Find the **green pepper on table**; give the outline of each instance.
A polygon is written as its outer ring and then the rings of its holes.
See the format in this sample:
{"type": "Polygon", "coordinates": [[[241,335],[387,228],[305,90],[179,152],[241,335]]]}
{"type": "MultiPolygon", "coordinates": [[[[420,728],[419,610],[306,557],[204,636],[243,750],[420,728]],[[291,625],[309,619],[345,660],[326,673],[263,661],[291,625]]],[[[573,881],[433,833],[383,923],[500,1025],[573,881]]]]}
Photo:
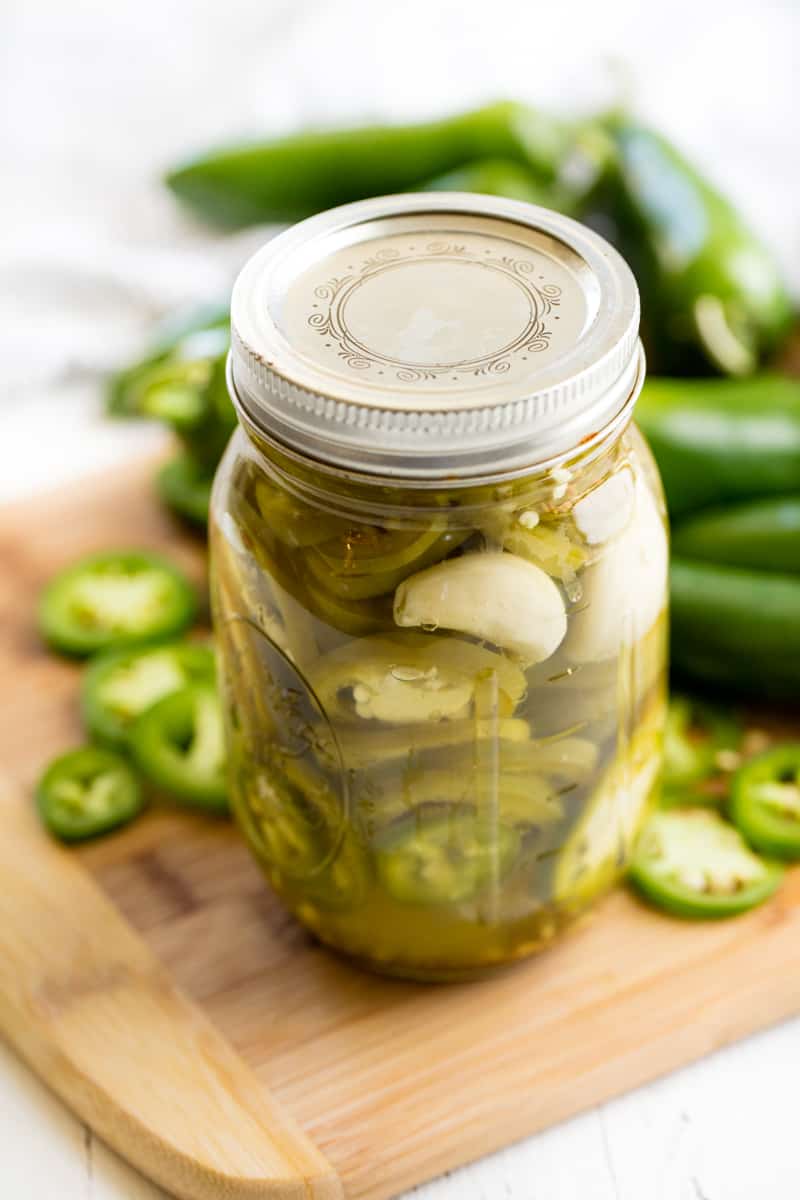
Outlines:
{"type": "Polygon", "coordinates": [[[649,378],[636,407],[636,420],[648,440],[659,467],[672,519],[698,509],[738,500],[800,492],[800,380],[765,373],[750,380],[679,379],[649,378]]]}
{"type": "Polygon", "coordinates": [[[774,259],[732,205],[662,135],[617,114],[605,122],[614,147],[586,206],[589,219],[593,212],[634,270],[642,297],[644,337],[650,368],[659,374],[709,367],[729,375],[748,375],[788,332],[792,314],[791,302],[774,259]]]}
{"type": "Polygon", "coordinates": [[[800,495],[758,499],[700,511],[687,517],[674,528],[672,536],[672,551],[679,557],[707,563],[800,575],[800,495]]]}
{"type": "Polygon", "coordinates": [[[732,819],[744,837],[756,850],[777,859],[792,860],[800,859],[800,744],[789,743],[767,750],[741,767],[733,780],[730,809],[732,819]]]}
{"type": "Polygon", "coordinates": [[[160,644],[151,648],[109,651],[93,658],[83,676],[81,687],[81,708],[84,722],[90,735],[105,745],[125,748],[133,722],[147,709],[164,697],[192,683],[201,682],[213,684],[215,676],[214,656],[211,647],[203,643],[181,641],[160,644]]]}
{"type": "Polygon", "coordinates": [[[671,599],[671,664],[681,675],[728,687],[753,698],[796,699],[800,677],[800,576],[673,559],[670,575],[671,599]]]}
{"type": "Polygon", "coordinates": [[[557,182],[543,182],[525,165],[511,159],[489,158],[465,164],[425,182],[419,188],[423,191],[462,192],[504,197],[552,209],[569,215],[575,211],[578,203],[577,197],[557,182]]]}
{"type": "Polygon", "coordinates": [[[718,706],[687,696],[673,694],[670,699],[664,738],[663,803],[686,803],[687,797],[699,804],[704,793],[698,787],[725,767],[727,754],[735,762],[742,736],[742,726],[735,716],[718,706]]]}
{"type": "Polygon", "coordinates": [[[763,859],[751,851],[739,832],[717,813],[706,808],[661,810],[653,815],[640,836],[630,871],[632,883],[652,904],[675,916],[699,919],[731,917],[757,906],[773,894],[782,881],[783,871],[780,865],[763,859]]]}
{"type": "Polygon", "coordinates": [[[223,719],[219,697],[212,687],[202,681],[165,696],[140,714],[130,729],[129,743],[135,763],[147,781],[170,796],[193,807],[220,814],[227,812],[226,759],[223,732],[223,719]]]}
{"type": "Polygon", "coordinates": [[[61,755],[50,764],[40,779],[36,791],[36,802],[43,823],[53,835],[65,841],[76,841],[106,833],[130,821],[142,810],[144,802],[141,787],[136,775],[124,758],[112,750],[90,746],[86,746],[61,755]]]}
{"type": "Polygon", "coordinates": [[[166,179],[172,191],[205,218],[223,225],[236,227],[270,221],[291,221],[363,197],[406,191],[475,160],[504,159],[523,164],[538,183],[554,181],[575,140],[575,127],[522,104],[504,101],[465,113],[411,125],[373,125],[340,130],[310,131],[212,152],[171,170],[166,179]]]}
{"type": "Polygon", "coordinates": [[[40,633],[49,644],[63,653],[82,656],[113,648],[137,646],[180,635],[191,623],[197,611],[197,598],[193,587],[180,571],[167,561],[149,552],[123,551],[90,556],[70,565],[51,580],[41,595],[38,613],[40,633]]]}

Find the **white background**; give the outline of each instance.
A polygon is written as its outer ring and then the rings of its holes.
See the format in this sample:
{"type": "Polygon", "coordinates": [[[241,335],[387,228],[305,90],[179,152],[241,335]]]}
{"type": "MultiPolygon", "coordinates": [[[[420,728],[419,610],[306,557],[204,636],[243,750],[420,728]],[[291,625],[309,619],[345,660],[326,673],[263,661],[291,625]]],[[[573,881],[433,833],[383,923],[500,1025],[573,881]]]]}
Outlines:
{"type": "MultiPolygon", "coordinates": [[[[103,372],[137,351],[152,320],[180,302],[223,296],[244,256],[266,236],[263,230],[222,238],[189,219],[158,184],[159,171],[187,153],[224,139],[344,120],[413,118],[507,95],[574,112],[625,100],[676,138],[735,198],[773,244],[796,291],[800,289],[800,6],[793,0],[742,3],[702,0],[580,2],[572,0],[221,0],[0,0],[0,500],[21,495],[133,453],[160,437],[154,430],[114,426],[102,419],[99,397],[103,372]]],[[[797,1106],[800,1022],[791,1022],[417,1192],[427,1200],[792,1200],[800,1195],[797,1106]]],[[[153,1200],[159,1194],[90,1137],[9,1053],[0,1049],[0,1196],[13,1200],[153,1200]]]]}

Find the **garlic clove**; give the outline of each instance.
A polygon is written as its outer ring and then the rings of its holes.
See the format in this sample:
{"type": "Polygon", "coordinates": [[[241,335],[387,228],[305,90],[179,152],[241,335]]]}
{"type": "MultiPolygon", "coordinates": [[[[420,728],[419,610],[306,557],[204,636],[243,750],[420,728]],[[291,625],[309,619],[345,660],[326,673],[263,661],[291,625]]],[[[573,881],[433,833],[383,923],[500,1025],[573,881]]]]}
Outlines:
{"type": "Polygon", "coordinates": [[[475,553],[443,562],[413,575],[400,584],[395,593],[394,620],[400,626],[451,629],[493,643],[518,655],[528,663],[542,662],[553,654],[565,636],[567,625],[564,601],[556,584],[541,568],[512,554],[501,552],[475,553]]]}
{"type": "Polygon", "coordinates": [[[636,642],[648,631],[666,604],[668,557],[667,541],[662,518],[654,498],[645,485],[640,483],[635,488],[633,515],[622,534],[607,544],[600,558],[586,569],[581,576],[583,588],[583,607],[570,616],[570,632],[564,647],[568,657],[578,663],[600,662],[614,657],[625,642],[636,642]]]}

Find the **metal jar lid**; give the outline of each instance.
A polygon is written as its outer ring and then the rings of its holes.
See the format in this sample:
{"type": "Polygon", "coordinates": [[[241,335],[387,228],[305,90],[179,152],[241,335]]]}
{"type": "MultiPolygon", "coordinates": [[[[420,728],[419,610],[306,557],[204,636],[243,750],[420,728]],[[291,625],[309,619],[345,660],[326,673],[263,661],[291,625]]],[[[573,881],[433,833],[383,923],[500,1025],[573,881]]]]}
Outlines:
{"type": "Polygon", "coordinates": [[[383,197],[344,206],[303,221],[270,241],[246,263],[235,285],[232,303],[231,390],[244,421],[301,454],[350,470],[425,480],[507,474],[557,458],[595,437],[634,402],[644,374],[638,338],[639,298],[633,275],[620,255],[598,235],[571,219],[525,203],[476,195],[439,193],[383,197]]]}

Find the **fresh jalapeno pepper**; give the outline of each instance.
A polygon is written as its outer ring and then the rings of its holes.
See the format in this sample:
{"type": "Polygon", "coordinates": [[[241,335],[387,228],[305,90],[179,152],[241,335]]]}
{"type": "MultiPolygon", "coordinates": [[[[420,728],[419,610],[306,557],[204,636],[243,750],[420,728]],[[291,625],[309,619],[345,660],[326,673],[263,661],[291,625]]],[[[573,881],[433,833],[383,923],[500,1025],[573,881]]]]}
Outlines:
{"type": "Polygon", "coordinates": [[[674,915],[689,918],[723,918],[741,913],[758,905],[774,893],[783,878],[782,867],[760,858],[751,850],[738,831],[713,810],[699,808],[662,810],[653,815],[641,835],[631,867],[631,880],[640,892],[655,905],[674,915]]]}
{"type": "Polygon", "coordinates": [[[791,325],[792,306],[774,259],[730,203],[662,136],[621,116],[607,122],[617,152],[609,157],[594,201],[601,212],[613,222],[611,236],[634,269],[642,297],[644,337],[651,369],[663,374],[707,363],[726,374],[741,375],[754,371],[761,356],[782,340],[791,325]]]}
{"type": "Polygon", "coordinates": [[[682,676],[735,688],[739,693],[770,698],[796,697],[800,680],[800,577],[673,559],[670,575],[671,605],[671,656],[673,668],[682,676]]]}
{"type": "Polygon", "coordinates": [[[148,781],[174,798],[189,805],[216,813],[227,812],[226,760],[223,733],[223,720],[219,699],[213,688],[203,684],[196,684],[167,695],[144,711],[130,728],[129,743],[137,766],[148,781]]]}
{"type": "Polygon", "coordinates": [[[568,215],[576,209],[576,201],[564,188],[552,183],[545,183],[523,164],[507,159],[491,158],[465,164],[425,182],[419,190],[434,191],[465,192],[510,198],[549,208],[568,215]]]}
{"type": "Polygon", "coordinates": [[[474,810],[466,807],[434,805],[420,808],[386,828],[376,843],[377,874],[386,891],[401,903],[424,906],[457,904],[470,900],[496,879],[504,877],[514,864],[520,845],[519,833],[512,825],[498,824],[488,821],[474,810]]]}
{"type": "Polygon", "coordinates": [[[163,501],[180,517],[199,527],[207,526],[214,472],[187,453],[182,453],[166,463],[159,471],[156,478],[157,489],[163,501]]]}
{"type": "Polygon", "coordinates": [[[83,719],[91,735],[106,744],[120,747],[126,745],[131,726],[139,715],[159,700],[195,682],[213,684],[215,672],[214,655],[210,646],[189,642],[176,642],[141,650],[110,651],[93,659],[84,674],[81,689],[81,703],[83,719]]]}
{"type": "Polygon", "coordinates": [[[687,379],[649,379],[636,406],[636,420],[653,450],[662,478],[672,519],[693,511],[731,501],[787,494],[800,491],[800,380],[765,373],[749,380],[687,379]]]}
{"type": "MultiPolygon", "coordinates": [[[[157,377],[157,370],[167,364],[206,362],[225,353],[229,340],[230,315],[228,305],[206,305],[176,314],[157,327],[151,346],[143,358],[113,375],[109,381],[106,392],[106,404],[110,415],[125,416],[143,415],[141,409],[142,395],[151,380],[157,377]]],[[[190,406],[196,402],[193,394],[189,399],[190,406]]]]}
{"type": "Polygon", "coordinates": [[[775,858],[793,860],[800,858],[800,744],[786,744],[767,750],[741,767],[732,782],[730,809],[731,818],[744,837],[757,851],[775,858]]]}
{"type": "Polygon", "coordinates": [[[553,180],[572,144],[573,130],[565,123],[518,103],[500,102],[466,113],[415,125],[373,126],[331,131],[308,131],[282,138],[213,152],[170,171],[166,180],[173,192],[205,218],[227,226],[239,226],[270,221],[291,221],[353,200],[409,190],[434,177],[478,159],[501,158],[523,163],[539,181],[553,180]]]}
{"type": "Polygon", "coordinates": [[[730,769],[737,759],[742,735],[741,724],[732,714],[714,705],[683,695],[673,695],[670,700],[665,731],[663,782],[666,803],[684,802],[688,793],[697,797],[696,786],[721,770],[730,769]]]}
{"type": "Polygon", "coordinates": [[[81,560],[59,573],[45,588],[40,599],[38,614],[40,631],[47,642],[64,653],[81,656],[109,649],[140,645],[179,635],[193,621],[197,607],[197,598],[189,581],[171,564],[150,552],[128,551],[94,555],[81,560]]]}
{"type": "Polygon", "coordinates": [[[113,751],[92,746],[87,746],[66,753],[52,762],[40,779],[36,789],[36,802],[42,821],[50,832],[64,841],[76,841],[103,834],[132,820],[143,808],[142,790],[135,774],[125,759],[113,751]]]}
{"type": "Polygon", "coordinates": [[[800,495],[754,500],[698,512],[689,516],[672,530],[672,551],[682,558],[703,562],[800,575],[800,495]]]}
{"type": "Polygon", "coordinates": [[[370,873],[366,853],[356,833],[344,824],[341,803],[325,779],[300,760],[288,760],[276,750],[268,763],[248,767],[232,792],[235,815],[258,860],[270,874],[276,873],[285,886],[300,880],[304,897],[326,909],[345,910],[361,902],[367,889],[370,873]]]}

